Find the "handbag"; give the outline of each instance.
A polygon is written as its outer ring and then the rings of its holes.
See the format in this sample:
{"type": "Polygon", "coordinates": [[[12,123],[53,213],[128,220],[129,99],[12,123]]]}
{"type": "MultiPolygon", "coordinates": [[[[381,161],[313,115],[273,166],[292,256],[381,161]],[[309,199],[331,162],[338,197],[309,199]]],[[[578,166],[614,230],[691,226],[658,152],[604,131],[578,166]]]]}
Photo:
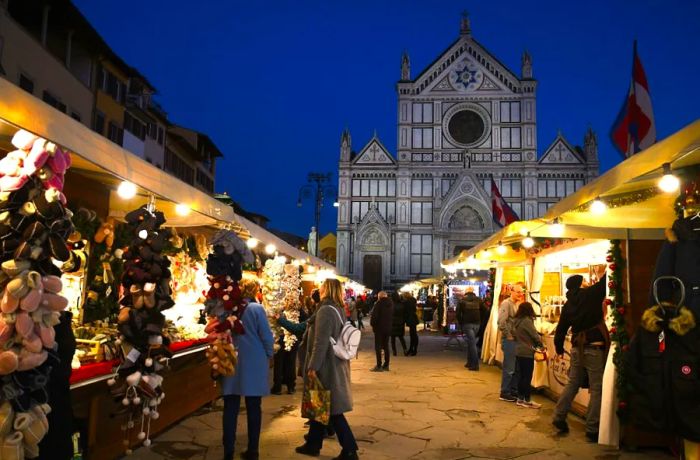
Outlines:
{"type": "Polygon", "coordinates": [[[548,357],[547,350],[544,348],[535,348],[533,349],[534,353],[534,360],[537,362],[546,362],[548,361],[548,357]]]}
{"type": "Polygon", "coordinates": [[[324,388],[318,377],[310,377],[307,384],[304,389],[301,407],[301,417],[316,421],[324,425],[328,425],[330,417],[331,396],[330,391],[324,388]]]}

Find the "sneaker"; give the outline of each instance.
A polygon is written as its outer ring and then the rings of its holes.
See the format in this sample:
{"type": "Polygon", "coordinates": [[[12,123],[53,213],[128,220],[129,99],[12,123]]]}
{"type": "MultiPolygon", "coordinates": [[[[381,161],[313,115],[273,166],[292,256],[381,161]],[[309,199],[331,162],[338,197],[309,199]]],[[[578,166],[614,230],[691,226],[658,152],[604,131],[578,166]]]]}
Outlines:
{"type": "Polygon", "coordinates": [[[388,372],[390,369],[389,370],[389,366],[388,364],[384,364],[382,367],[382,371],[388,372]]]}
{"type": "Polygon", "coordinates": [[[556,428],[557,428],[559,434],[564,434],[569,432],[569,428],[567,422],[565,421],[560,421],[554,420],[553,422],[552,420],[552,425],[556,428]]]}
{"type": "Polygon", "coordinates": [[[274,395],[281,395],[282,393],[282,392],[281,388],[273,387],[272,389],[271,387],[270,393],[274,395]]]}
{"type": "Polygon", "coordinates": [[[359,458],[357,452],[349,452],[341,451],[340,455],[337,456],[332,459],[334,460],[358,460],[359,458]]]}
{"type": "Polygon", "coordinates": [[[314,457],[318,457],[320,454],[320,450],[316,450],[312,448],[306,444],[302,445],[295,448],[295,451],[300,454],[314,457]]]}
{"type": "Polygon", "coordinates": [[[532,401],[518,400],[516,404],[521,407],[529,408],[534,409],[539,409],[541,406],[541,404],[532,401]]]}
{"type": "Polygon", "coordinates": [[[371,369],[370,368],[370,372],[382,372],[384,367],[376,366],[371,369]]]}
{"type": "Polygon", "coordinates": [[[517,400],[517,398],[511,395],[506,395],[502,394],[498,397],[501,401],[512,402],[516,402],[517,400]]]}

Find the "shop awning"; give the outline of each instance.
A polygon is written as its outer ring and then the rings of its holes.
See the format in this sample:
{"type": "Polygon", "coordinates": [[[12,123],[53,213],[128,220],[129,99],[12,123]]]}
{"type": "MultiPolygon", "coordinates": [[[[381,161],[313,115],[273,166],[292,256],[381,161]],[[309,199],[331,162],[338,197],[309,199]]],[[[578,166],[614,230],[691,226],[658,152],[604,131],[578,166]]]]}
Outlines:
{"type": "Polygon", "coordinates": [[[8,81],[0,78],[0,117],[13,125],[34,133],[68,149],[73,152],[74,164],[71,170],[91,175],[109,185],[117,184],[121,180],[127,180],[137,185],[146,192],[175,204],[185,204],[198,214],[191,213],[189,225],[209,225],[233,221],[235,215],[232,208],[221,203],[207,194],[183,182],[133,154],[41,101],[8,81]]]}

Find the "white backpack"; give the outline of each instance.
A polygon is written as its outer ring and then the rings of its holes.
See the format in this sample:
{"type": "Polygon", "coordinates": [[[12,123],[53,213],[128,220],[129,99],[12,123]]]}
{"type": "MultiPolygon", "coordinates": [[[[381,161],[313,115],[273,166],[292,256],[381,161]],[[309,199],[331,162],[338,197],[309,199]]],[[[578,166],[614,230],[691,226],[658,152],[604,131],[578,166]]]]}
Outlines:
{"type": "Polygon", "coordinates": [[[349,321],[343,321],[343,319],[336,307],[330,306],[340,320],[342,325],[341,331],[337,341],[331,336],[330,341],[332,347],[335,355],[340,359],[345,360],[350,360],[356,357],[358,352],[361,336],[360,330],[352,325],[349,321]]]}

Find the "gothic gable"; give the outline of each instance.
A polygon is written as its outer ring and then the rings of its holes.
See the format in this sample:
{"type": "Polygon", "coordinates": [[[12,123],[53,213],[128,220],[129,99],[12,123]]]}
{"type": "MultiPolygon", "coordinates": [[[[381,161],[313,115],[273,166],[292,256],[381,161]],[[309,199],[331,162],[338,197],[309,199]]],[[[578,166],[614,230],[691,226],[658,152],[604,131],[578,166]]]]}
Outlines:
{"type": "Polygon", "coordinates": [[[456,180],[443,200],[440,213],[440,228],[447,231],[456,231],[479,232],[490,231],[492,227],[492,219],[490,211],[490,199],[473,173],[465,172],[456,180]]]}
{"type": "Polygon", "coordinates": [[[552,144],[547,149],[539,161],[542,164],[583,164],[585,161],[577,150],[559,133],[552,144]]]}
{"type": "Polygon", "coordinates": [[[415,85],[416,93],[455,91],[460,92],[495,91],[516,92],[521,84],[518,76],[509,69],[477,42],[473,38],[462,37],[454,43],[430,65],[413,81],[415,85]]]}
{"type": "Polygon", "coordinates": [[[392,165],[396,163],[392,156],[379,140],[375,135],[356,157],[353,163],[359,165],[392,165]]]}

